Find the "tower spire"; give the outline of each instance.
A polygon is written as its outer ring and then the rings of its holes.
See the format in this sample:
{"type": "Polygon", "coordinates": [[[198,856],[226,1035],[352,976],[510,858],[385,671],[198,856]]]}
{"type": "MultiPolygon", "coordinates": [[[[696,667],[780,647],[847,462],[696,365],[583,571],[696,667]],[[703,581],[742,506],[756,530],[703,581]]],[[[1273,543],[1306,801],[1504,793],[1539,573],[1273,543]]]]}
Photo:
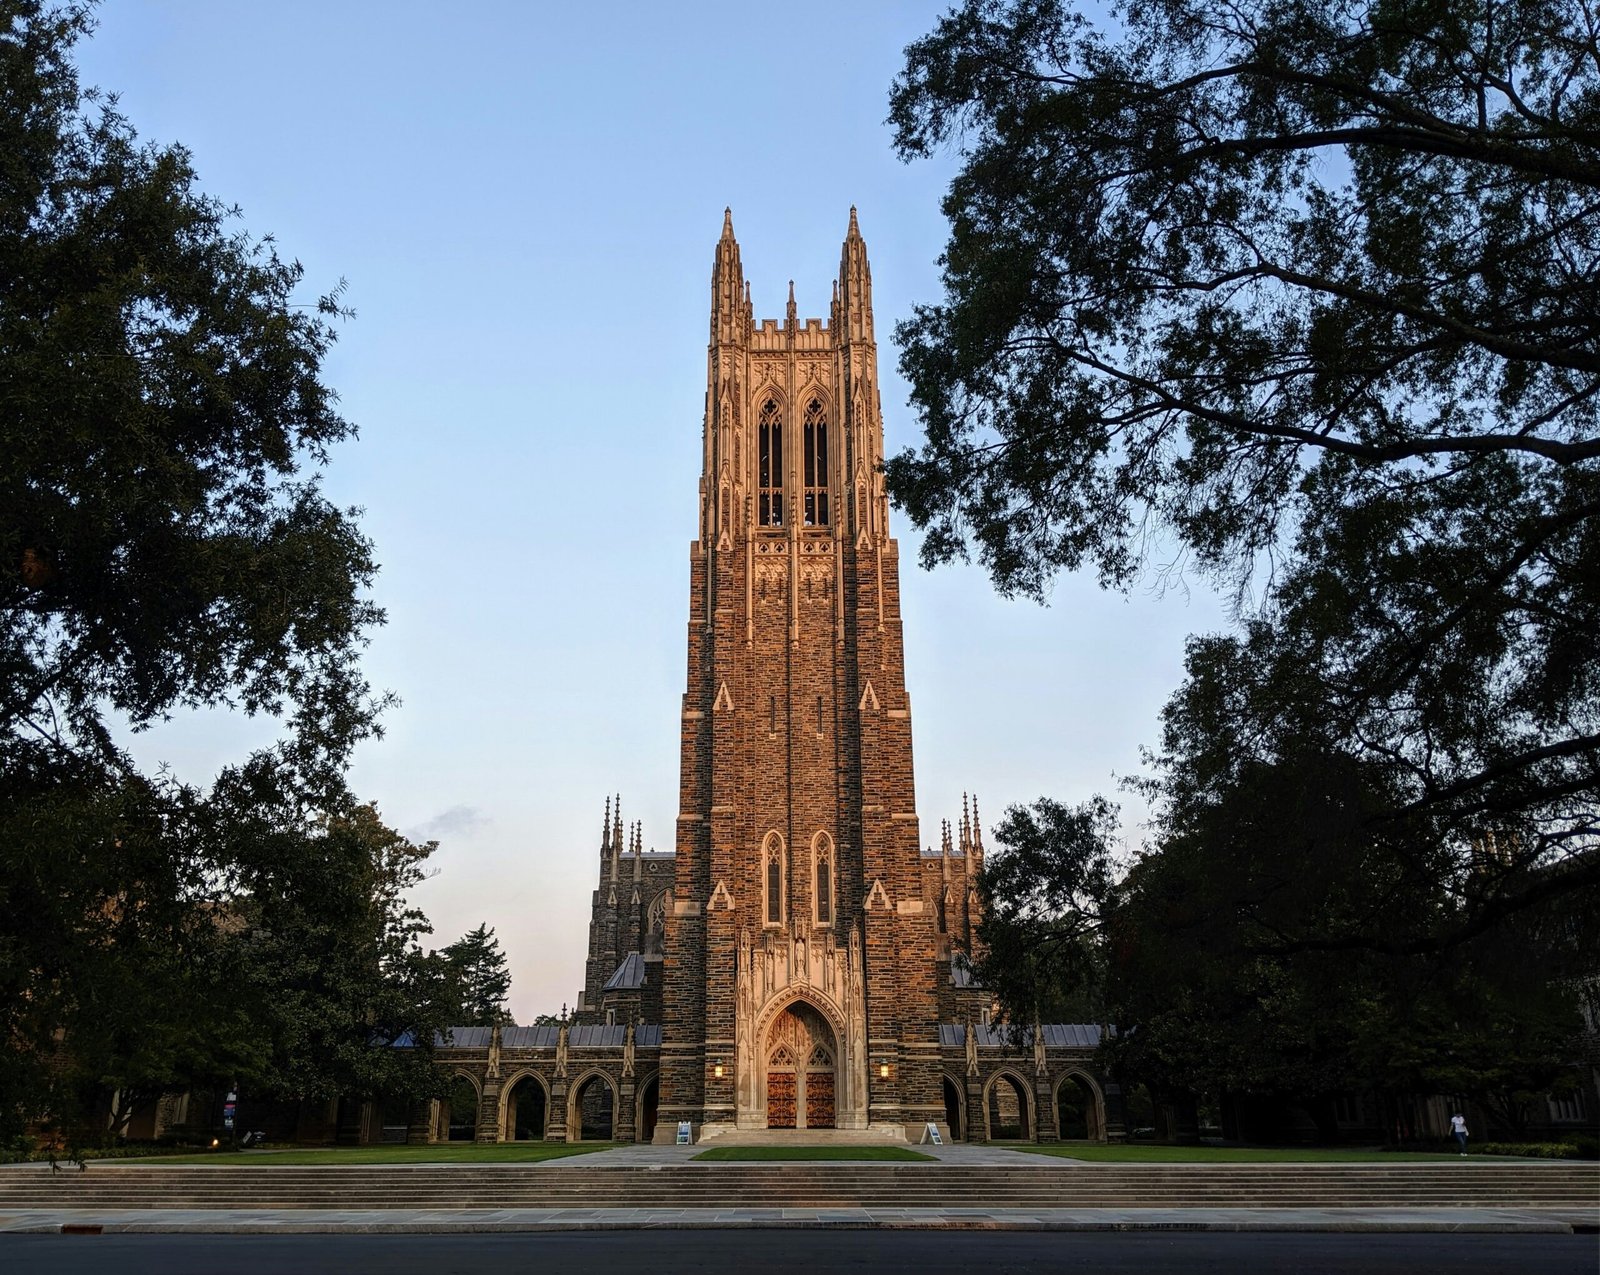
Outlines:
{"type": "Polygon", "coordinates": [[[608,794],[605,799],[605,808],[602,826],[601,854],[603,858],[609,851],[610,847],[611,817],[611,800],[608,794]]]}
{"type": "Polygon", "coordinates": [[[618,874],[618,857],[620,853],[623,837],[623,825],[621,815],[621,800],[619,792],[616,796],[613,814],[613,831],[611,840],[612,880],[616,882],[618,874]]]}
{"type": "Polygon", "coordinates": [[[845,341],[874,341],[871,296],[871,277],[865,244],[859,229],[856,210],[852,205],[847,233],[842,249],[839,282],[843,313],[845,341]]]}
{"type": "Polygon", "coordinates": [[[725,209],[723,228],[716,249],[712,277],[712,305],[710,339],[712,344],[743,344],[747,324],[746,283],[743,276],[738,245],[734,235],[730,209],[725,209]]]}

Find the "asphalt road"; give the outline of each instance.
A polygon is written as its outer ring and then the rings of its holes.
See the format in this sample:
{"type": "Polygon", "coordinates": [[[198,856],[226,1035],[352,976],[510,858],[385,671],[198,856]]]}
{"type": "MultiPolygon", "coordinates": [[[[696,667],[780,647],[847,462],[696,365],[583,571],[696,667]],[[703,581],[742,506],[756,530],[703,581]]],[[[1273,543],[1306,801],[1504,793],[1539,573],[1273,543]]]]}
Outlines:
{"type": "Polygon", "coordinates": [[[414,1235],[227,1236],[223,1235],[0,1235],[0,1270],[9,1275],[38,1271],[56,1275],[113,1271],[120,1275],[239,1275],[349,1273],[473,1275],[560,1271],[564,1275],[636,1272],[641,1275],[760,1270],[763,1275],[856,1271],[885,1275],[1030,1275],[1046,1272],[1182,1272],[1186,1274],[1291,1271],[1299,1275],[1419,1275],[1431,1272],[1537,1275],[1595,1275],[1600,1269],[1600,1237],[1585,1235],[1427,1234],[1327,1234],[795,1231],[763,1229],[738,1231],[671,1230],[442,1236],[414,1235]]]}

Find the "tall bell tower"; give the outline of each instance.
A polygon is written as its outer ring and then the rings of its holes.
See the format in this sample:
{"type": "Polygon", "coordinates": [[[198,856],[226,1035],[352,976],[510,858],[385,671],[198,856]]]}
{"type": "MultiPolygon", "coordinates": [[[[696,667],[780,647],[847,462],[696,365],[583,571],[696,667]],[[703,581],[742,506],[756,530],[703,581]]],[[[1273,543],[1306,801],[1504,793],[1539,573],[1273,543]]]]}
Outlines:
{"type": "Polygon", "coordinates": [[[729,213],[714,258],[698,537],[691,547],[687,685],[681,722],[681,789],[673,891],[665,922],[659,1137],[670,1141],[679,1121],[692,1121],[706,1137],[731,1128],[879,1128],[890,1137],[942,1118],[935,980],[935,922],[924,906],[899,601],[897,545],[889,536],[882,476],[883,438],[867,252],[852,208],[828,321],[797,319],[792,284],[785,319],[755,321],[729,213]]]}

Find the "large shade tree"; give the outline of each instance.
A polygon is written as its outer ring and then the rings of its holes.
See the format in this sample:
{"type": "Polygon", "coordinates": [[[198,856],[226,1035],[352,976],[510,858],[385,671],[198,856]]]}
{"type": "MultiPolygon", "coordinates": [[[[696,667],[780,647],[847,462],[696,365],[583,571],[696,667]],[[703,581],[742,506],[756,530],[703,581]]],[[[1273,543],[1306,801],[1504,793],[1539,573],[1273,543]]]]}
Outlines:
{"type": "Polygon", "coordinates": [[[301,267],[239,229],[234,212],[201,190],[184,149],[140,142],[113,102],[80,87],[69,54],[93,24],[85,6],[0,2],[0,1096],[0,1134],[40,1116],[85,1117],[98,1093],[250,1077],[277,1091],[372,1087],[384,1067],[398,1086],[422,1084],[418,1051],[371,1054],[368,1042],[419,1025],[409,971],[420,921],[402,902],[421,854],[354,801],[343,782],[350,748],[376,729],[379,705],[357,665],[366,634],[382,617],[367,595],[375,559],[353,516],[324,497],[314,470],[351,431],[322,372],[341,309],[335,297],[303,296],[301,267]],[[283,724],[281,741],[200,787],[135,763],[129,736],[178,712],[208,708],[268,715],[283,724]]]}
{"type": "MultiPolygon", "coordinates": [[[[1262,775],[1299,786],[1275,812],[1283,855],[1339,837],[1338,863],[1366,865],[1340,906],[1302,906],[1310,881],[1290,868],[1272,896],[1245,899],[1260,914],[1249,940],[1260,952],[1446,953],[1565,899],[1594,898],[1600,867],[1600,12],[1590,0],[1148,1],[1098,24],[1057,0],[967,0],[909,49],[890,114],[904,156],[958,148],[962,165],[948,192],[943,301],[918,309],[897,335],[927,441],[888,462],[891,492],[926,534],[926,562],[975,551],[1002,591],[1043,595],[1054,572],[1092,565],[1114,587],[1177,566],[1205,572],[1235,592],[1241,631],[1195,642],[1154,761],[1155,845],[1206,835],[1223,848],[1239,825],[1216,810],[1258,811],[1262,775]]],[[[1549,942],[1553,974],[1583,946],[1573,937],[1549,942]]]]}

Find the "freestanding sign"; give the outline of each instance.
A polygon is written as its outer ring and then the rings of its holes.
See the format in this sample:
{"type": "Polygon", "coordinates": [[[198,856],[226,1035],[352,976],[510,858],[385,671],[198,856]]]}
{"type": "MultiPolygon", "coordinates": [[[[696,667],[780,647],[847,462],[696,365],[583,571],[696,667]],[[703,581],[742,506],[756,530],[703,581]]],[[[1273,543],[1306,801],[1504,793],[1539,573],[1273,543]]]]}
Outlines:
{"type": "Polygon", "coordinates": [[[925,1124],[924,1135],[922,1141],[925,1143],[930,1142],[934,1145],[942,1145],[942,1138],[935,1122],[928,1122],[925,1124]]]}
{"type": "Polygon", "coordinates": [[[692,1143],[692,1127],[690,1121],[681,1121],[678,1123],[676,1140],[677,1144],[688,1144],[692,1143]]]}

